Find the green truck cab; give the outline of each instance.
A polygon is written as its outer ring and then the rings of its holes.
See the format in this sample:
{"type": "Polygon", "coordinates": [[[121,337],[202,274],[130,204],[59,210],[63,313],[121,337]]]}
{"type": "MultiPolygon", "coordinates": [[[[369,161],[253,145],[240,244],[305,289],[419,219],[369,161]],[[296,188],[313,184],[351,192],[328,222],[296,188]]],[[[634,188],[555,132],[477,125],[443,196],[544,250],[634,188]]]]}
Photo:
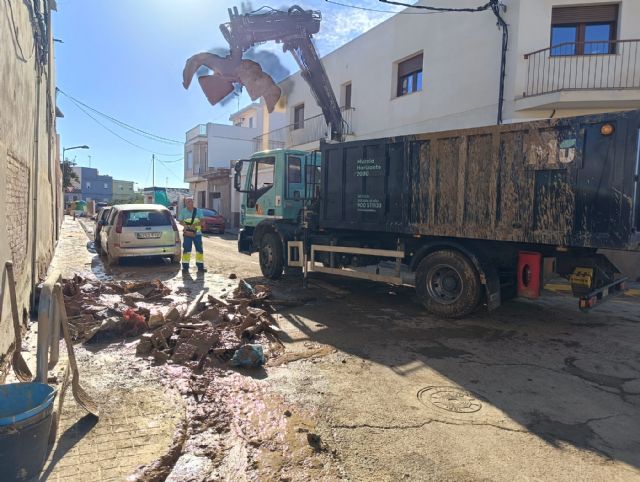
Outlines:
{"type": "Polygon", "coordinates": [[[234,188],[242,194],[240,221],[241,228],[238,239],[238,248],[240,252],[248,254],[259,252],[262,271],[281,273],[284,265],[283,240],[294,236],[299,229],[304,208],[310,204],[314,198],[320,182],[320,156],[318,152],[308,152],[296,150],[277,149],[254,153],[249,160],[238,160],[235,166],[234,188]]]}

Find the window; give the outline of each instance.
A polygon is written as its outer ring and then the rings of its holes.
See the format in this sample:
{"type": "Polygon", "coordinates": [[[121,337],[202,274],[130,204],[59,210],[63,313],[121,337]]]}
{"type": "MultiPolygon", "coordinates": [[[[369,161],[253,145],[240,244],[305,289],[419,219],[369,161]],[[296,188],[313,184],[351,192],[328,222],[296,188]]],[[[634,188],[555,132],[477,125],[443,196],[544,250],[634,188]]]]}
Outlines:
{"type": "Polygon", "coordinates": [[[423,54],[419,54],[406,60],[398,63],[397,96],[401,96],[420,91],[422,90],[422,83],[423,75],[422,71],[423,59],[423,54]]]}
{"type": "Polygon", "coordinates": [[[601,5],[560,7],[553,8],[552,13],[551,38],[551,56],[559,56],[606,54],[613,54],[616,50],[615,42],[617,35],[618,4],[601,5]]]}
{"type": "Polygon", "coordinates": [[[249,128],[253,128],[254,127],[253,123],[254,125],[254,119],[255,118],[251,117],[249,119],[249,128]]]}
{"type": "Polygon", "coordinates": [[[301,158],[293,156],[288,156],[288,169],[287,174],[289,183],[301,183],[301,158]]]}
{"type": "Polygon", "coordinates": [[[304,103],[294,107],[293,117],[294,115],[293,124],[293,128],[294,130],[298,129],[302,129],[304,126],[304,103]]]}
{"type": "Polygon", "coordinates": [[[169,211],[145,211],[141,210],[139,211],[123,211],[123,227],[139,227],[162,226],[171,226],[171,219],[169,211]]]}
{"type": "Polygon", "coordinates": [[[86,183],[86,187],[87,189],[91,189],[91,183],[87,181],[86,183]]]}
{"type": "Polygon", "coordinates": [[[302,166],[301,158],[296,156],[287,156],[287,190],[286,197],[289,199],[299,199],[302,179],[301,176],[301,164],[302,166]]]}
{"type": "Polygon", "coordinates": [[[343,85],[343,93],[342,91],[343,99],[342,106],[347,109],[351,108],[352,106],[351,99],[352,95],[352,86],[351,82],[350,82],[343,85]]]}
{"type": "Polygon", "coordinates": [[[268,157],[256,159],[253,167],[252,180],[250,186],[250,192],[247,197],[247,206],[250,208],[255,208],[258,199],[272,188],[274,181],[274,175],[275,157],[268,157]]]}
{"type": "Polygon", "coordinates": [[[103,183],[104,189],[108,189],[108,184],[109,183],[105,182],[103,183]]]}
{"type": "Polygon", "coordinates": [[[193,166],[193,151],[189,151],[187,152],[186,161],[186,168],[187,170],[191,170],[193,166]]]}

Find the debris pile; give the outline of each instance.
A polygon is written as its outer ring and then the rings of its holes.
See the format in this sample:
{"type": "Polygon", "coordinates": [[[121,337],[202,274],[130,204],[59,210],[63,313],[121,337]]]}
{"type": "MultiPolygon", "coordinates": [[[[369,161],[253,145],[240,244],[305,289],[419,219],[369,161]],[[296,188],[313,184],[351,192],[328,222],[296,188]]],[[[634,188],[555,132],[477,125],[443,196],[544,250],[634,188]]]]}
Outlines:
{"type": "Polygon", "coordinates": [[[176,301],[171,295],[172,291],[159,280],[140,282],[106,282],[90,281],[76,274],[72,279],[63,279],[63,291],[67,315],[71,326],[73,340],[84,342],[106,341],[113,338],[137,336],[148,330],[159,317],[164,317],[162,307],[176,301]]]}
{"type": "Polygon", "coordinates": [[[141,336],[136,350],[138,355],[148,357],[158,364],[170,362],[186,366],[194,370],[217,367],[226,364],[238,367],[257,367],[263,365],[266,359],[283,353],[283,346],[277,337],[280,330],[273,316],[272,303],[277,304],[278,300],[272,299],[270,290],[264,285],[252,286],[240,279],[232,297],[224,300],[209,295],[204,301],[204,291],[189,305],[159,280],[137,283],[124,282],[113,283],[90,282],[77,275],[72,279],[64,281],[65,302],[74,340],[85,342],[106,341],[111,339],[141,336]]]}
{"type": "Polygon", "coordinates": [[[195,370],[201,370],[208,367],[219,367],[226,363],[240,367],[256,367],[264,364],[266,358],[275,356],[283,352],[283,346],[277,336],[280,330],[269,310],[268,300],[270,293],[266,287],[257,286],[255,290],[241,279],[232,299],[222,300],[208,295],[208,301],[204,303],[200,297],[188,308],[184,317],[179,322],[169,322],[158,328],[142,335],[137,351],[139,356],[151,356],[158,363],[171,362],[183,365],[195,370]]]}

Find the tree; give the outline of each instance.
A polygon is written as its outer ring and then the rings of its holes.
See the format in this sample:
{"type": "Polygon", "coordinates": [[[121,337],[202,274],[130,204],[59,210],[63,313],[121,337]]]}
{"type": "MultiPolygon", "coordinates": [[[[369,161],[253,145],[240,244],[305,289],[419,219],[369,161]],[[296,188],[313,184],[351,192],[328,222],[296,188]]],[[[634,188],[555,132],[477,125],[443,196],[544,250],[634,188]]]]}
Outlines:
{"type": "Polygon", "coordinates": [[[73,165],[71,161],[66,159],[61,162],[61,166],[63,179],[63,190],[73,186],[73,181],[79,181],[77,174],[72,170],[73,165]]]}

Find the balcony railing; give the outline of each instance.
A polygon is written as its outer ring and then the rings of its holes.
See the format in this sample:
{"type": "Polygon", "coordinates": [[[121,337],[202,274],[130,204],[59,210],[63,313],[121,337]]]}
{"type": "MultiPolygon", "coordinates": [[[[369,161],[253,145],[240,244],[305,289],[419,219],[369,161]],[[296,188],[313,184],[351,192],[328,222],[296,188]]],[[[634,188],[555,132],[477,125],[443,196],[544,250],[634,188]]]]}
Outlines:
{"type": "Polygon", "coordinates": [[[598,89],[640,89],[640,40],[616,40],[614,41],[572,42],[564,43],[526,54],[524,58],[528,62],[527,73],[527,81],[524,96],[532,96],[565,90],[598,89]]]}
{"type": "MultiPolygon", "coordinates": [[[[329,136],[328,127],[323,115],[318,115],[304,120],[302,126],[292,124],[269,132],[254,138],[254,152],[258,151],[292,147],[306,144],[329,136]]],[[[352,125],[352,114],[355,109],[351,107],[341,109],[344,122],[344,135],[353,134],[352,125]]]]}

